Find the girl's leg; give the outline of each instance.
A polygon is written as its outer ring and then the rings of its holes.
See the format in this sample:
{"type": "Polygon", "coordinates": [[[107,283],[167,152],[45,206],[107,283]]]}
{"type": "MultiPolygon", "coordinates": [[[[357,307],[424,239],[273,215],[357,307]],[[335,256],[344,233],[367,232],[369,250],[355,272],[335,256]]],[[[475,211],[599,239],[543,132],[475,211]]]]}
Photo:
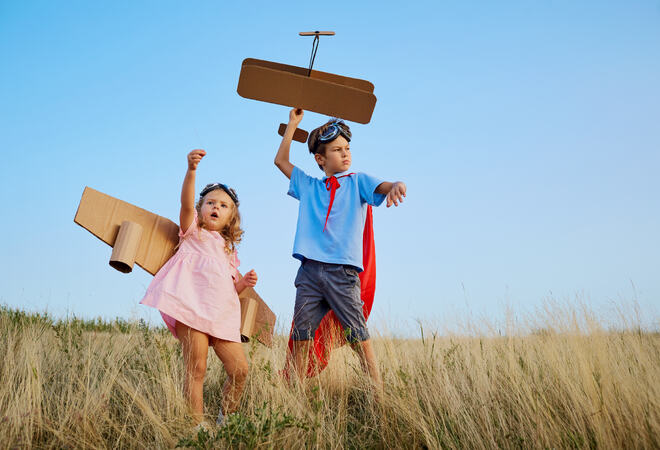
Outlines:
{"type": "Polygon", "coordinates": [[[213,339],[212,345],[216,354],[222,362],[228,375],[228,377],[223,388],[223,393],[222,410],[224,414],[229,414],[235,412],[238,407],[242,393],[244,389],[248,373],[248,364],[241,344],[237,342],[233,342],[219,339],[213,339]]]}
{"type": "Polygon", "coordinates": [[[177,335],[182,344],[183,354],[186,370],[186,375],[184,383],[184,393],[189,403],[194,420],[197,424],[203,420],[203,385],[206,369],[209,340],[207,335],[203,333],[177,321],[176,326],[177,335]]]}

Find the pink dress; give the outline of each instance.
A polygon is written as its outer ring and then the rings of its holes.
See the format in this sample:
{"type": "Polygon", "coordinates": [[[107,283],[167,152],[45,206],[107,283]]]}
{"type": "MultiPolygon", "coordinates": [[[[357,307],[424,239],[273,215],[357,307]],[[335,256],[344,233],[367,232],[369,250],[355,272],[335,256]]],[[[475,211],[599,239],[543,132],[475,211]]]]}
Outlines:
{"type": "Polygon", "coordinates": [[[240,275],[237,270],[240,263],[235,252],[229,256],[224,250],[225,240],[219,233],[198,227],[196,211],[193,222],[185,232],[179,230],[180,244],[178,250],[159,270],[149,286],[141,303],[158,309],[171,333],[177,338],[175,327],[177,321],[216,338],[240,343],[240,303],[234,284],[240,275]]]}

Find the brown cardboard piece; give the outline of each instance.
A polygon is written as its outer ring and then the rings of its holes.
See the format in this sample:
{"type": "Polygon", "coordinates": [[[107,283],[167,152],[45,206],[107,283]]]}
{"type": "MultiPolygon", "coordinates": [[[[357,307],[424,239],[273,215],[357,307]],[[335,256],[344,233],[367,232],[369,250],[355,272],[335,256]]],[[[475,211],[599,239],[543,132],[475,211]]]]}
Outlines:
{"type": "Polygon", "coordinates": [[[252,336],[254,331],[254,324],[256,319],[256,315],[258,306],[258,301],[250,297],[246,297],[246,301],[241,302],[241,314],[242,320],[246,325],[242,327],[241,332],[242,334],[248,336],[252,336]]]}
{"type": "Polygon", "coordinates": [[[367,81],[313,70],[267,61],[248,58],[243,61],[237,90],[241,97],[298,108],[365,124],[370,121],[377,100],[373,93],[374,85],[367,81]]]}
{"type": "MultiPolygon", "coordinates": [[[[295,132],[294,130],[293,140],[299,142],[304,143],[307,141],[309,134],[307,131],[299,128],[296,128],[295,132]]],[[[287,125],[286,124],[280,123],[278,130],[278,134],[283,137],[287,127],[287,125]]]]}
{"type": "MultiPolygon", "coordinates": [[[[170,220],[133,205],[88,187],[85,187],[74,221],[113,248],[117,242],[117,252],[121,258],[128,255],[128,260],[122,258],[121,263],[132,268],[131,259],[153,276],[167,260],[173,255],[179,240],[178,236],[179,226],[170,220]],[[135,245],[135,232],[130,230],[136,225],[142,228],[136,251],[129,248],[135,245]],[[129,236],[119,240],[120,228],[129,236]],[[126,220],[135,225],[125,225],[126,220]]],[[[253,288],[246,288],[239,297],[242,309],[249,313],[241,316],[241,337],[246,341],[253,337],[266,346],[271,347],[276,316],[253,288]]]]}

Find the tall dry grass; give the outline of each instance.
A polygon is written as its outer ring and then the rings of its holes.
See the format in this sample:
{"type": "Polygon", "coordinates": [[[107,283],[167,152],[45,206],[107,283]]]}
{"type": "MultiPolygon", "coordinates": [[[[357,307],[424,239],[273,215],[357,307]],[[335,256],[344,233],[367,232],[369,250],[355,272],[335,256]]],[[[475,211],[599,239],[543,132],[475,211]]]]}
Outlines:
{"type": "MultiPolygon", "coordinates": [[[[466,327],[464,333],[446,333],[422,327],[423,338],[406,340],[384,335],[373,339],[384,377],[384,402],[377,406],[357,360],[348,348],[334,352],[330,365],[320,376],[290,388],[277,373],[284,365],[286,338],[279,336],[272,350],[252,343],[244,346],[250,362],[250,375],[239,413],[229,418],[226,428],[210,433],[192,434],[182,391],[183,366],[179,345],[164,329],[151,329],[139,323],[67,321],[55,322],[47,316],[2,308],[0,312],[0,423],[0,448],[171,448],[178,445],[202,448],[222,447],[425,448],[660,448],[660,335],[639,329],[633,322],[618,331],[607,330],[588,309],[551,307],[543,315],[508,322],[503,330],[466,327]]],[[[209,368],[205,388],[205,403],[211,420],[218,410],[225,375],[217,359],[209,355],[209,368]]]]}

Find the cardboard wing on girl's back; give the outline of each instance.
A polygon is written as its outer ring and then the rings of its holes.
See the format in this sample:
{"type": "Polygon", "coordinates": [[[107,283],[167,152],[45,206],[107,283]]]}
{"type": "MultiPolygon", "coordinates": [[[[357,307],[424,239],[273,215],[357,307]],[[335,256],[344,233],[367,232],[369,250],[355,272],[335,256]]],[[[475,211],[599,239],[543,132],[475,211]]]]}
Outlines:
{"type": "MultiPolygon", "coordinates": [[[[330,311],[323,318],[314,336],[313,346],[310,346],[310,351],[308,357],[308,366],[307,377],[317,376],[328,364],[331,351],[344,345],[346,341],[342,328],[334,312],[330,311]]],[[[376,275],[375,246],[374,240],[372,207],[368,204],[363,235],[363,270],[359,275],[361,283],[361,298],[363,302],[363,313],[366,321],[369,317],[375,295],[376,275]]],[[[290,333],[288,345],[290,356],[293,349],[293,340],[290,333]]],[[[288,359],[287,364],[292,363],[288,359]]],[[[284,374],[289,373],[285,369],[284,374]]]]}
{"type": "MultiPolygon", "coordinates": [[[[174,253],[179,240],[178,234],[179,226],[170,220],[133,205],[90,188],[85,187],[74,221],[113,248],[110,265],[125,273],[131,272],[134,262],[154,276],[160,268],[174,253]]],[[[239,297],[241,304],[241,335],[244,340],[255,339],[268,347],[272,346],[273,333],[276,316],[252,287],[247,287],[239,297]]]]}

